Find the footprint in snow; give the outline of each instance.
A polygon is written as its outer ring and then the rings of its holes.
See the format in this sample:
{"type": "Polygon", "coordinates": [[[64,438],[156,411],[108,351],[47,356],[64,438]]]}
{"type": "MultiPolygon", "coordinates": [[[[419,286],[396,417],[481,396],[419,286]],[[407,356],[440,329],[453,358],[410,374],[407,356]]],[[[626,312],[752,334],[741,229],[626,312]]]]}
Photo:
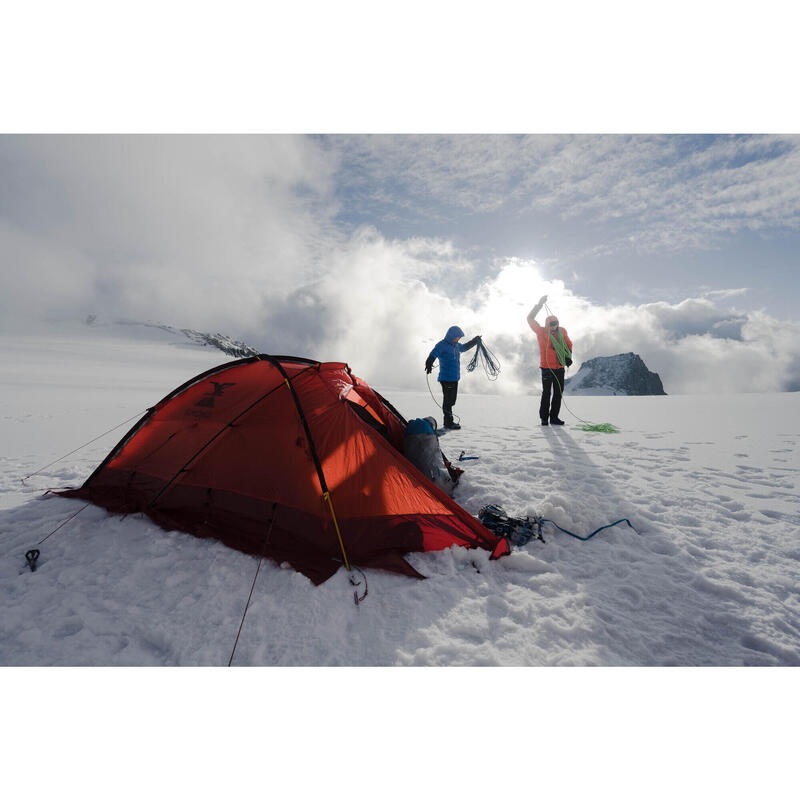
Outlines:
{"type": "Polygon", "coordinates": [[[622,597],[628,606],[634,609],[639,609],[642,605],[642,594],[636,588],[629,586],[623,586],[618,590],[617,594],[622,597]]]}

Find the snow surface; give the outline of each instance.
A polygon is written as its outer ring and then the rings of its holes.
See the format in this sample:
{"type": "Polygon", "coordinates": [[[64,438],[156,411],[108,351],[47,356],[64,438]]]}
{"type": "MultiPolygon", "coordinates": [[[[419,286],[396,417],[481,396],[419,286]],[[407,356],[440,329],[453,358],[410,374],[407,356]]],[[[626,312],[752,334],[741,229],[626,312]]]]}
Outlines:
{"type": "MultiPolygon", "coordinates": [[[[585,543],[546,527],[544,544],[536,541],[491,564],[485,552],[462,549],[408,556],[427,581],[367,570],[368,599],[356,609],[344,571],[316,590],[304,576],[271,562],[262,564],[234,663],[273,665],[800,665],[800,603],[796,591],[799,575],[800,393],[764,395],[566,398],[570,411],[584,420],[613,422],[624,431],[618,435],[583,433],[574,426],[540,428],[536,423],[536,397],[461,395],[457,406],[464,428],[441,437],[442,450],[453,460],[463,451],[480,458],[460,463],[466,471],[454,497],[471,513],[492,502],[516,516],[539,514],[582,536],[624,516],[634,525],[611,528],[585,543]]],[[[5,342],[0,367],[5,388],[1,420],[0,495],[1,593],[4,609],[0,663],[20,665],[226,665],[258,562],[219,543],[160,529],[144,518],[114,516],[95,506],[44,494],[45,489],[79,485],[146,408],[191,376],[226,359],[214,350],[165,347],[163,343],[83,338],[5,342]],[[24,481],[20,479],[124,420],[122,427],[24,481]],[[25,568],[24,553],[38,545],[42,554],[35,574],[25,568]],[[65,518],[80,514],[39,545],[65,518]]],[[[429,394],[378,388],[408,418],[437,412],[429,394]]]]}
{"type": "MultiPolygon", "coordinates": [[[[800,394],[639,397],[567,397],[563,428],[537,426],[537,397],[461,394],[455,408],[464,428],[441,437],[442,450],[452,459],[472,454],[454,498],[474,515],[487,503],[501,504],[512,515],[540,514],[581,535],[626,516],[637,530],[618,525],[582,542],[546,526],[543,537],[492,563],[485,552],[460,549],[408,556],[427,581],[367,569],[368,597],[357,607],[344,570],[319,587],[290,568],[241,554],[217,542],[162,530],[144,518],[114,516],[95,506],[46,494],[46,489],[79,485],[146,408],[193,375],[227,359],[220,352],[148,336],[137,340],[77,328],[58,337],[3,337],[0,341],[0,608],[0,666],[225,666],[229,661],[253,580],[258,575],[232,664],[239,666],[799,666],[800,662],[800,503],[800,394]],[[575,416],[594,422],[612,422],[623,430],[619,435],[579,432],[575,416]],[[41,550],[37,571],[28,570],[23,554],[35,546],[41,550]],[[41,468],[117,425],[117,429],[49,466],[41,468]]],[[[555,671],[459,672],[464,692],[449,712],[453,718],[511,702],[544,709],[555,671]]],[[[408,419],[438,413],[424,384],[418,393],[376,386],[408,419]]],[[[381,704],[381,692],[357,675],[361,702],[346,736],[366,736],[357,719],[381,704]]],[[[745,712],[739,692],[716,694],[725,678],[704,685],[703,702],[745,712]]],[[[307,682],[286,677],[286,685],[330,708],[307,682]]],[[[559,732],[583,744],[588,718],[559,732]]],[[[668,717],[672,711],[649,692],[647,703],[668,717]]],[[[779,702],[796,709],[796,683],[779,702]]],[[[440,728],[432,721],[419,736],[424,743],[440,728]]],[[[412,681],[401,696],[412,701],[420,688],[412,681]]],[[[174,689],[181,701],[194,678],[174,689]]],[[[625,670],[611,678],[632,686],[625,670]]],[[[238,690],[246,694],[253,686],[245,677],[238,690]]],[[[570,682],[569,696],[586,697],[570,682]]],[[[39,689],[49,683],[36,672],[39,689]]],[[[502,745],[500,731],[489,738],[502,745]]]]}

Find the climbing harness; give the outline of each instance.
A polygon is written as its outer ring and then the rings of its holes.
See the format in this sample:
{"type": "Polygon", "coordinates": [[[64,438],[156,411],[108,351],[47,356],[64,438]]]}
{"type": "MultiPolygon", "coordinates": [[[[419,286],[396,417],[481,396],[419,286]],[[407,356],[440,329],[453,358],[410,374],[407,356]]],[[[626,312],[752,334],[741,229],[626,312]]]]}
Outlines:
{"type": "Polygon", "coordinates": [[[638,533],[634,527],[626,517],[609,524],[602,526],[586,536],[581,536],[563,528],[553,521],[536,515],[532,517],[518,518],[509,517],[501,507],[496,505],[487,505],[482,508],[478,515],[479,521],[499,536],[506,538],[513,544],[517,546],[523,546],[534,538],[545,543],[542,533],[543,525],[548,523],[563,533],[582,541],[587,541],[601,531],[615,526],[624,522],[633,530],[638,533]]]}
{"type": "MultiPolygon", "coordinates": [[[[577,429],[587,432],[620,433],[620,429],[611,423],[592,423],[581,418],[570,409],[564,398],[564,388],[559,381],[557,376],[554,370],[550,367],[550,371],[561,395],[562,404],[573,417],[583,424],[579,425],[577,429]]],[[[556,340],[551,333],[547,332],[558,357],[560,364],[565,365],[568,357],[571,365],[571,353],[563,339],[563,333],[560,337],[560,340],[556,340]]],[[[549,315],[556,316],[549,307],[545,302],[545,309],[549,315]]]]}

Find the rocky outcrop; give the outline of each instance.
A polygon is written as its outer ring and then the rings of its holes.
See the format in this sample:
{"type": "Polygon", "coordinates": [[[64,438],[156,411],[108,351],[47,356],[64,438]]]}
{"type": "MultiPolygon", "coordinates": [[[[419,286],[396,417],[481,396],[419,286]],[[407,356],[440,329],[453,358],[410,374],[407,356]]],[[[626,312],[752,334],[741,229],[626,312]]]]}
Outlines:
{"type": "Polygon", "coordinates": [[[648,370],[640,356],[631,352],[612,356],[594,358],[583,362],[577,374],[565,381],[565,388],[570,394],[585,395],[666,395],[659,375],[648,370]]]}
{"type": "Polygon", "coordinates": [[[188,329],[180,329],[180,332],[189,339],[202,345],[215,347],[230,356],[238,358],[244,358],[258,355],[259,351],[252,347],[240,341],[234,340],[227,336],[219,333],[211,334],[188,329]]]}
{"type": "MultiPolygon", "coordinates": [[[[178,329],[168,325],[145,322],[139,322],[128,320],[119,320],[114,324],[119,325],[134,326],[147,329],[162,331],[176,337],[184,337],[195,345],[213,347],[234,358],[245,358],[258,355],[260,351],[243,342],[235,340],[228,336],[220,333],[213,334],[185,328],[178,329]]],[[[96,321],[95,315],[90,315],[84,322],[88,325],[94,325],[96,321]]]]}

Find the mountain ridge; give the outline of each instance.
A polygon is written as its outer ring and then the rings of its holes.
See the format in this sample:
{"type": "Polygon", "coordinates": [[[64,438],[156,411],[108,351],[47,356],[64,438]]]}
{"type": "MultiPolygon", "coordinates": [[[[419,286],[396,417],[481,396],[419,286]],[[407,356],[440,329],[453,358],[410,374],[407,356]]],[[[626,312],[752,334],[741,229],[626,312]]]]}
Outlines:
{"type": "MultiPolygon", "coordinates": [[[[258,355],[261,351],[245,343],[218,332],[213,334],[186,328],[177,328],[169,325],[150,322],[142,322],[134,320],[121,319],[116,321],[112,325],[125,326],[131,326],[160,331],[176,336],[183,336],[192,344],[205,347],[211,346],[234,358],[245,358],[258,355]]],[[[90,315],[83,321],[87,326],[94,327],[97,323],[96,315],[90,315]]],[[[106,327],[107,324],[100,323],[97,327],[106,327]]]]}

